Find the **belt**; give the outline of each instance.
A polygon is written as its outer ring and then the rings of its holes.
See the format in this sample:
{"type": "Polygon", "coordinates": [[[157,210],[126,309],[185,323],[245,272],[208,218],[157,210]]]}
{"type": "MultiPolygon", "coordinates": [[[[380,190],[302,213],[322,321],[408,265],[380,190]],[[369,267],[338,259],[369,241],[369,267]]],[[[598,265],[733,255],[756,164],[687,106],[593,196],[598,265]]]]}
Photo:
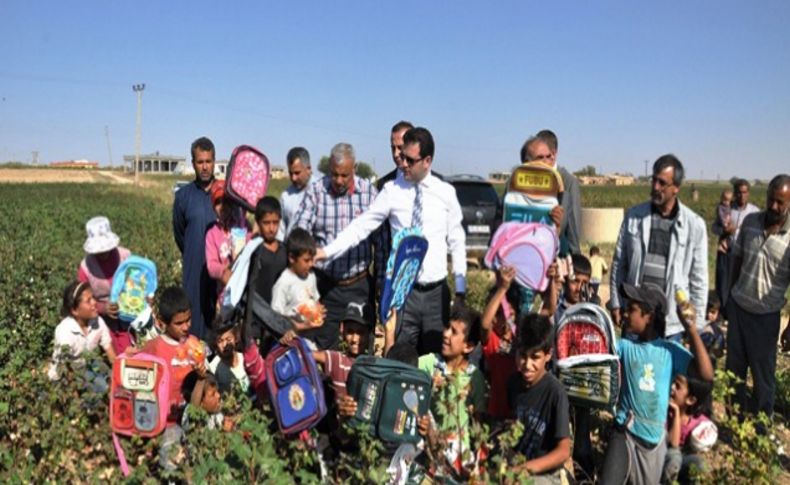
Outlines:
{"type": "Polygon", "coordinates": [[[442,285],[446,281],[442,279],[434,282],[426,283],[414,283],[413,288],[419,291],[424,292],[432,290],[442,285]]]}
{"type": "Polygon", "coordinates": [[[349,286],[360,281],[364,279],[368,276],[368,271],[364,271],[354,276],[346,279],[336,281],[335,284],[339,286],[349,286]]]}

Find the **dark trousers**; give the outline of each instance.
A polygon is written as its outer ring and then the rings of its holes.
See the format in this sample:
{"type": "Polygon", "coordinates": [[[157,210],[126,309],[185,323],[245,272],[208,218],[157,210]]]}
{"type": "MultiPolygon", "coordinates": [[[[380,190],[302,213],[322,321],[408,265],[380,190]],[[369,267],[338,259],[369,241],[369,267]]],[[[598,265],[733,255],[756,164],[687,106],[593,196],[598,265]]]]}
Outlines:
{"type": "Polygon", "coordinates": [[[742,382],[736,386],[735,398],[742,411],[763,411],[770,417],[773,412],[776,385],[775,380],[777,343],[780,327],[780,312],[761,315],[751,313],[744,310],[730,297],[727,306],[729,319],[727,337],[726,368],[734,373],[742,382]],[[753,394],[756,409],[746,409],[746,395],[745,382],[748,368],[751,370],[754,385],[753,394]]]}
{"type": "Polygon", "coordinates": [[[366,304],[366,318],[371,318],[373,311],[371,305],[371,278],[367,277],[344,287],[328,277],[317,274],[318,289],[321,296],[321,303],[326,307],[327,313],[324,323],[320,328],[306,332],[304,336],[313,340],[319,349],[338,349],[340,340],[339,328],[346,311],[348,303],[366,304]]]}
{"type": "Polygon", "coordinates": [[[724,305],[726,304],[730,283],[730,268],[731,258],[729,253],[717,252],[716,260],[715,279],[715,291],[722,307],[722,313],[723,315],[725,310],[724,305]]]}
{"type": "Polygon", "coordinates": [[[440,284],[426,291],[415,286],[406,301],[399,322],[396,339],[396,343],[407,341],[418,350],[419,355],[441,352],[443,332],[449,320],[450,295],[448,286],[446,281],[442,281],[440,284]]]}

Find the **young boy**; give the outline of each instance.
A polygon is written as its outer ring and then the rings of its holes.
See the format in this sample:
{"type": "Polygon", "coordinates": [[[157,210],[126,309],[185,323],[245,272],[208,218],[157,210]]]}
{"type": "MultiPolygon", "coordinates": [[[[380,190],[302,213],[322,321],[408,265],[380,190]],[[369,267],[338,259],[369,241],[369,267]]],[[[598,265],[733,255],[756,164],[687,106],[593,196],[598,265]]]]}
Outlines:
{"type": "Polygon", "coordinates": [[[519,322],[516,356],[517,372],[510,377],[507,384],[507,399],[514,412],[515,418],[524,425],[524,433],[516,447],[515,451],[526,458],[526,462],[515,467],[513,471],[528,472],[535,483],[560,483],[563,479],[564,470],[562,466],[571,455],[571,445],[569,425],[569,402],[565,389],[552,373],[547,372],[547,365],[552,356],[553,323],[549,317],[536,314],[527,314],[519,322]]]}
{"type": "Polygon", "coordinates": [[[316,243],[312,236],[305,230],[301,228],[295,228],[288,237],[286,244],[288,259],[288,268],[284,270],[274,285],[272,295],[272,309],[277,312],[291,319],[296,331],[300,332],[316,328],[323,324],[323,319],[325,311],[319,300],[316,277],[312,270],[316,251],[316,243]]]}
{"type": "Polygon", "coordinates": [[[721,304],[715,290],[711,290],[709,293],[706,312],[706,325],[700,332],[700,336],[711,359],[714,369],[716,366],[716,360],[724,355],[726,340],[725,331],[721,327],[723,320],[721,313],[721,304]]]}
{"type": "Polygon", "coordinates": [[[280,243],[276,238],[281,219],[281,209],[278,199],[267,195],[257,203],[255,211],[255,219],[259,234],[263,241],[259,248],[253,253],[248,283],[250,291],[255,291],[268,303],[272,303],[272,293],[274,284],[288,265],[288,260],[285,245],[280,243]]]}
{"type": "Polygon", "coordinates": [[[418,367],[433,377],[433,397],[431,414],[421,417],[419,421],[419,432],[428,439],[429,449],[436,450],[439,445],[445,449],[443,454],[432,452],[438,475],[453,474],[464,477],[468,472],[467,465],[475,459],[470,453],[470,441],[471,419],[478,419],[486,409],[486,384],[483,375],[467,358],[480,341],[480,317],[465,308],[454,308],[451,313],[448,326],[444,329],[441,354],[427,354],[419,358],[418,367]],[[441,407],[448,407],[450,412],[444,413],[438,412],[441,407]]]}
{"type": "Polygon", "coordinates": [[[222,406],[221,395],[218,381],[214,374],[207,372],[202,377],[198,371],[192,371],[184,380],[182,388],[183,397],[188,404],[185,408],[181,422],[181,426],[184,431],[188,431],[191,426],[189,415],[190,408],[196,408],[203,409],[208,415],[207,425],[209,429],[221,429],[225,431],[230,431],[234,425],[232,419],[223,415],[221,411],[222,406]]]}
{"type": "Polygon", "coordinates": [[[713,378],[713,368],[698,332],[694,321],[686,321],[679,308],[678,313],[691,345],[691,353],[680,344],[661,338],[665,329],[665,317],[668,307],[663,291],[655,285],[647,284],[638,288],[625,283],[621,290],[628,300],[624,331],[632,337],[619,339],[618,352],[623,371],[622,386],[615,419],[616,426],[610,438],[600,478],[602,483],[659,483],[667,449],[665,435],[665,429],[671,382],[677,374],[685,374],[693,355],[695,365],[690,368],[700,379],[710,382],[713,378]]]}
{"type": "Polygon", "coordinates": [[[239,342],[238,327],[231,322],[223,321],[219,315],[215,320],[213,333],[214,337],[212,348],[215,354],[206,367],[215,376],[220,392],[224,394],[230,391],[235,382],[246,394],[250,389],[250,380],[245,369],[243,353],[236,351],[239,342]]]}
{"type": "Polygon", "coordinates": [[[605,260],[600,255],[600,248],[596,246],[592,246],[590,249],[590,253],[589,264],[591,268],[590,277],[590,287],[592,291],[592,296],[597,299],[599,288],[605,274],[608,273],[608,266],[605,260]]]}

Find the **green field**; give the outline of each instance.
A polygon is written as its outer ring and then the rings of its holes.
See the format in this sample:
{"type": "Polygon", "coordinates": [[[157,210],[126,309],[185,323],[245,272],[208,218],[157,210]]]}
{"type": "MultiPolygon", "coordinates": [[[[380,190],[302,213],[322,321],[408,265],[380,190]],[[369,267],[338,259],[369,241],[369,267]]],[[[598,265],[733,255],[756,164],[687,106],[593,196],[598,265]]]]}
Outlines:
{"type": "MultiPolygon", "coordinates": [[[[56,481],[104,481],[120,479],[108,425],[107,403],[99,399],[86,407],[78,376],[52,383],[42,374],[52,350],[52,340],[64,286],[76,276],[85,237],[84,224],[90,217],[101,214],[109,217],[124,246],[157,262],[160,288],[180,282],[180,260],[171,229],[172,178],[150,178],[143,188],[121,185],[81,184],[0,185],[4,203],[0,207],[0,360],[3,364],[0,373],[0,480],[5,482],[56,481]]],[[[275,481],[309,467],[305,450],[295,450],[292,443],[283,443],[267,429],[269,422],[253,413],[241,423],[242,431],[216,437],[197,435],[195,446],[207,453],[204,463],[192,463],[188,469],[192,479],[213,477],[212,481],[261,479],[275,481]],[[228,469],[228,463],[240,462],[247,467],[241,477],[228,469]]],[[[583,201],[586,206],[626,207],[647,199],[647,186],[615,188],[607,187],[583,187],[583,201]]],[[[153,444],[132,441],[126,447],[137,478],[143,480],[155,470],[153,444]]],[[[710,223],[721,186],[700,186],[700,200],[690,206],[710,223]]],[[[479,309],[485,303],[488,278],[483,272],[470,275],[470,302],[479,309]]],[[[787,412],[790,395],[790,379],[785,371],[781,379],[778,405],[787,412]]],[[[373,467],[354,460],[346,466],[374,473],[373,467]]],[[[270,192],[277,196],[288,181],[274,181],[270,192]]],[[[752,191],[758,204],[765,198],[760,187],[752,191]]],[[[305,482],[316,477],[305,472],[305,482]]],[[[367,460],[370,455],[365,454],[355,460],[367,460]]],[[[692,199],[684,190],[684,202],[692,199]]]]}

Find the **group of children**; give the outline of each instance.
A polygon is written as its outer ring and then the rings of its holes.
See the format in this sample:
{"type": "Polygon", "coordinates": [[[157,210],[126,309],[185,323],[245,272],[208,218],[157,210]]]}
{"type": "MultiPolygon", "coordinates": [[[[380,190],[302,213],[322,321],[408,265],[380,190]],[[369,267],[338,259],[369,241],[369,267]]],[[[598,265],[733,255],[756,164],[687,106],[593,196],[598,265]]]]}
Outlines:
{"type": "MultiPolygon", "coordinates": [[[[432,376],[433,384],[432,412],[418,419],[424,450],[416,460],[387,447],[397,481],[405,481],[403,470],[459,480],[468,480],[483,458],[471,445],[472,422],[486,422],[494,432],[517,420],[525,430],[513,450],[498,450],[514,460],[513,472],[529,474],[538,483],[565,483],[569,458],[589,440],[589,430],[581,421],[587,411],[570,405],[566,391],[552,372],[555,324],[569,306],[598,298],[597,285],[608,268],[595,247],[590,258],[573,256],[573,271],[560,282],[555,265],[549,271],[551,282],[538,312],[518,314],[517,292],[511,289],[515,270],[501,267],[482,317],[465,308],[453,308],[439,353],[417,356],[416,350],[394,343],[395,313],[384,325],[384,356],[413,365],[432,376]],[[572,436],[570,422],[573,414],[578,424],[572,436]]],[[[170,410],[167,429],[161,440],[161,465],[168,470],[179,466],[171,451],[191,427],[189,407],[201,407],[209,416],[208,427],[231,430],[234,417],[221,415],[221,397],[236,387],[262,405],[267,398],[262,360],[276,340],[286,345],[297,336],[309,339],[310,331],[322,325],[324,314],[312,269],[316,246],[308,232],[294,229],[283,246],[276,238],[281,216],[278,200],[265,196],[255,209],[256,231],[225,211],[221,194],[212,193],[220,221],[207,235],[207,260],[218,264],[210,271],[224,284],[229,283],[232,264],[242,251],[233,250],[236,238],[257,246],[250,258],[246,290],[248,306],[254,293],[292,323],[289,331],[279,334],[249,315],[219,311],[208,347],[190,334],[191,303],[183,289],[173,286],[160,292],[154,311],[160,335],[137,345],[115,346],[106,321],[114,311],[105,296],[103,313],[97,305],[92,283],[111,276],[112,264],[80,264],[80,274],[94,272],[85,282],[73,282],[64,290],[62,322],[57,326],[51,376],[55,379],[65,344],[73,357],[101,346],[111,363],[118,355],[141,351],[164,358],[171,370],[170,410]],[[219,251],[209,259],[208,251],[219,251]]],[[[623,377],[614,423],[599,476],[602,483],[657,483],[661,480],[688,479],[690,468],[704,466],[700,454],[715,442],[715,426],[708,420],[713,369],[702,335],[721,333],[717,326],[700,333],[694,321],[683,320],[689,347],[663,339],[664,319],[670,304],[658,288],[625,286],[621,290],[629,300],[618,351],[623,377]]],[[[355,414],[357,405],[345,386],[356,356],[372,352],[372,323],[366,320],[365,302],[349,302],[341,327],[342,351],[314,349],[313,356],[324,374],[330,398],[329,426],[317,427],[329,436],[317,450],[324,455],[340,450],[353,450],[356,444],[335,425],[355,414]]],[[[121,251],[106,219],[98,231],[89,223],[89,238],[105,237],[104,244],[86,245],[87,259],[118,262],[127,251],[121,251]]]]}

